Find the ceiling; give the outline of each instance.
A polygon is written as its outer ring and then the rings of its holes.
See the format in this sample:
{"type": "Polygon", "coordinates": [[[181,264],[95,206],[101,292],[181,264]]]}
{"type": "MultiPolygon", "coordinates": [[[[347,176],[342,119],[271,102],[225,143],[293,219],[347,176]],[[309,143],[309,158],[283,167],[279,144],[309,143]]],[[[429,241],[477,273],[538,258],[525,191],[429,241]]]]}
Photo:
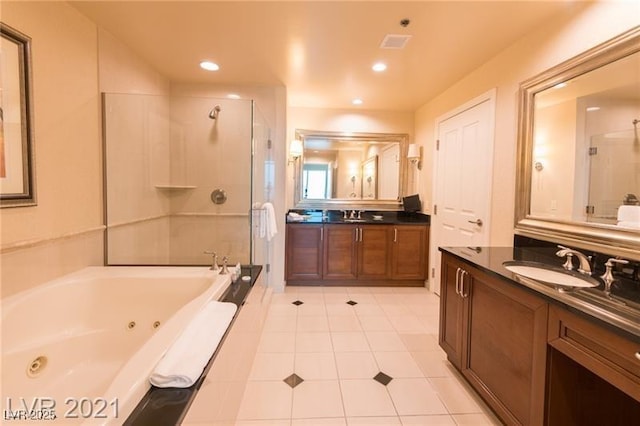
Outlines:
{"type": "Polygon", "coordinates": [[[286,86],[288,106],[334,108],[356,108],[350,103],[353,98],[362,98],[363,104],[357,108],[394,111],[413,111],[514,42],[546,21],[567,14],[576,14],[587,3],[564,0],[497,1],[491,2],[479,1],[293,1],[278,2],[258,1],[86,1],[70,2],[74,7],[119,39],[171,81],[235,85],[286,86]],[[412,35],[404,49],[383,49],[379,47],[386,34],[412,35]],[[220,64],[219,72],[206,72],[197,65],[206,58],[220,64]],[[389,67],[382,73],[372,72],[371,67],[375,61],[385,61],[389,67]],[[399,24],[404,18],[411,21],[405,28],[399,24]]]}

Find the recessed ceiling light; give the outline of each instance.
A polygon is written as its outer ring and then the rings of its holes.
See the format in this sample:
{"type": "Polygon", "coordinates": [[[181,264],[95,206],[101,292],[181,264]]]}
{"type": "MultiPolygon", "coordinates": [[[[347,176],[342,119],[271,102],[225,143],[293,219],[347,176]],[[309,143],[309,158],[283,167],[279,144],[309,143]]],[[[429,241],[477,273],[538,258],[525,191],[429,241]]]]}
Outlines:
{"type": "Polygon", "coordinates": [[[590,107],[587,107],[586,110],[588,112],[592,112],[600,110],[600,107],[594,106],[590,107]]]}
{"type": "Polygon", "coordinates": [[[233,93],[231,93],[227,95],[227,98],[230,99],[241,99],[241,97],[240,95],[233,93]]]}
{"type": "Polygon", "coordinates": [[[219,70],[220,66],[215,63],[210,61],[204,61],[200,63],[200,67],[208,71],[215,71],[219,70]]]}
{"type": "Polygon", "coordinates": [[[352,101],[353,106],[354,105],[361,105],[363,104],[363,100],[358,98],[354,99],[352,101]]]}
{"type": "Polygon", "coordinates": [[[567,83],[566,82],[562,82],[560,83],[559,83],[553,86],[554,89],[559,89],[563,88],[567,86],[567,83]]]}
{"type": "Polygon", "coordinates": [[[372,70],[376,72],[382,72],[386,70],[387,69],[387,65],[385,63],[381,62],[377,62],[372,66],[372,70]]]}

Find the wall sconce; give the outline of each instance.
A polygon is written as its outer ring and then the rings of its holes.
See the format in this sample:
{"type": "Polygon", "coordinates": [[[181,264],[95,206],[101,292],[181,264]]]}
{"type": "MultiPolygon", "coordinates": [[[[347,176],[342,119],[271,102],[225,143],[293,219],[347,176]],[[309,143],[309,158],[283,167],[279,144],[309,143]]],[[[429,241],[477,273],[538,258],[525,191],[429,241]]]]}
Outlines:
{"type": "Polygon", "coordinates": [[[303,152],[303,142],[297,139],[295,139],[290,142],[289,151],[289,157],[288,164],[294,163],[302,156],[303,152]]]}
{"type": "Polygon", "coordinates": [[[421,170],[422,166],[422,147],[415,144],[409,144],[408,148],[407,157],[412,164],[416,165],[418,170],[421,170]]]}

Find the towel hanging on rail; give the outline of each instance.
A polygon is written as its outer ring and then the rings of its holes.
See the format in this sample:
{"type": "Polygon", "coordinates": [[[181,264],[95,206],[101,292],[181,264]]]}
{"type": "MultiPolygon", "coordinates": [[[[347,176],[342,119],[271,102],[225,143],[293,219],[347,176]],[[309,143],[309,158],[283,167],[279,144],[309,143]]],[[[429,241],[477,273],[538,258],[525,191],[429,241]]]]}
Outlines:
{"type": "Polygon", "coordinates": [[[277,228],[275,212],[273,204],[269,202],[265,202],[262,206],[261,219],[261,237],[266,237],[267,241],[269,241],[278,233],[277,228]]]}

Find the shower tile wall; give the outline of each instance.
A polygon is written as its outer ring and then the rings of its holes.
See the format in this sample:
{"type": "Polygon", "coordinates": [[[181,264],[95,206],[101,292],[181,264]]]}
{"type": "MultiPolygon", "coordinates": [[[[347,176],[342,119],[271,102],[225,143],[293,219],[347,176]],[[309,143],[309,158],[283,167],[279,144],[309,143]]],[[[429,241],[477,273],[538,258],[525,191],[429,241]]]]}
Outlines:
{"type": "Polygon", "coordinates": [[[221,256],[229,255],[231,263],[249,263],[250,240],[249,215],[251,196],[251,101],[188,97],[171,97],[107,94],[106,99],[107,180],[108,250],[109,264],[207,264],[211,259],[202,251],[215,250],[221,256]],[[228,198],[224,204],[217,205],[211,202],[210,194],[216,188],[225,190],[228,198]],[[217,120],[210,119],[208,112],[219,104],[221,109],[217,120]]]}

